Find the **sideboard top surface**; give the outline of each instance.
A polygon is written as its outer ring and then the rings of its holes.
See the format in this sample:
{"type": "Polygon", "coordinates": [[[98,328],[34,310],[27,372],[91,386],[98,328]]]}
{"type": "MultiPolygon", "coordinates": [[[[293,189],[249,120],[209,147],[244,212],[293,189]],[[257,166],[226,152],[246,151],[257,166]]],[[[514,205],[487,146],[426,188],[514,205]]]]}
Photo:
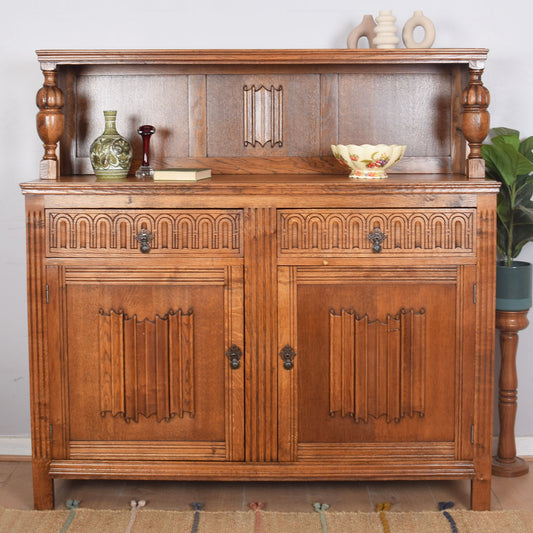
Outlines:
{"type": "Polygon", "coordinates": [[[491,194],[498,190],[499,183],[488,180],[470,180],[461,174],[419,174],[408,176],[401,174],[391,174],[385,179],[351,179],[344,175],[292,174],[267,174],[263,175],[218,175],[197,182],[163,181],[143,180],[132,177],[122,180],[98,180],[94,175],[76,176],[64,176],[56,180],[37,180],[20,183],[23,194],[65,195],[92,194],[101,195],[126,194],[131,196],[164,194],[189,197],[206,195],[217,196],[231,194],[255,196],[285,196],[294,199],[294,195],[308,195],[317,194],[343,197],[350,199],[371,195],[386,197],[389,192],[397,193],[430,195],[437,194],[455,194],[466,195],[484,192],[491,194]]]}
{"type": "Polygon", "coordinates": [[[168,49],[120,50],[116,49],[84,50],[67,49],[63,50],[36,50],[39,62],[44,63],[75,65],[94,64],[261,64],[277,63],[284,64],[347,64],[382,63],[386,64],[397,63],[468,63],[472,61],[483,61],[487,59],[488,50],[483,48],[452,48],[436,49],[395,49],[391,50],[369,49],[224,49],[217,50],[209,49],[186,49],[176,50],[168,49]]]}

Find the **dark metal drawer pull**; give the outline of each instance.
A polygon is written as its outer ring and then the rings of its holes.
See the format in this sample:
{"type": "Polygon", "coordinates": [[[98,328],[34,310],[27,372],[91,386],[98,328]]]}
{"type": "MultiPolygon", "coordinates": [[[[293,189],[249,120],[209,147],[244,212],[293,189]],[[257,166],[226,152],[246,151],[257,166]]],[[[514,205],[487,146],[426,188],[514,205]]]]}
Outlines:
{"type": "Polygon", "coordinates": [[[242,356],[242,351],[238,346],[234,344],[227,350],[226,355],[229,359],[230,361],[230,365],[232,369],[238,369],[240,366],[240,360],[242,356]]]}
{"type": "Polygon", "coordinates": [[[296,351],[288,344],[283,347],[279,353],[279,355],[283,361],[283,367],[287,370],[292,370],[294,365],[293,360],[296,355],[296,351]]]}
{"type": "Polygon", "coordinates": [[[382,242],[388,237],[380,229],[379,227],[375,227],[368,235],[367,238],[371,241],[372,245],[372,249],[374,253],[378,253],[382,251],[382,242]]]}
{"type": "Polygon", "coordinates": [[[154,235],[149,232],[147,228],[142,228],[140,232],[136,235],[135,239],[140,243],[140,251],[143,253],[148,253],[150,250],[150,241],[154,239],[154,235]]]}

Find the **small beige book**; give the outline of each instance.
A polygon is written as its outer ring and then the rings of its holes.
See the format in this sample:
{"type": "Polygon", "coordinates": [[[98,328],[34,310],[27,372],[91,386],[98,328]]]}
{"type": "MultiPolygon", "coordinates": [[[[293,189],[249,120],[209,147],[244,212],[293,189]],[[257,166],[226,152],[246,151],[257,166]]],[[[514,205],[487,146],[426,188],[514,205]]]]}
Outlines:
{"type": "Polygon", "coordinates": [[[169,168],[167,169],[154,170],[154,175],[153,177],[154,181],[196,181],[211,177],[211,168],[169,168]]]}

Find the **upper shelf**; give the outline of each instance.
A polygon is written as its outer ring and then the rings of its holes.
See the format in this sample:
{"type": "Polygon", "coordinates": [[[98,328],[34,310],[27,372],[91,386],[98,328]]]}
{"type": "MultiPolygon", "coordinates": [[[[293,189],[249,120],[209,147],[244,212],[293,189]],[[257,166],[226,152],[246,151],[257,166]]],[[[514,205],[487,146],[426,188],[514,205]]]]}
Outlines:
{"type": "Polygon", "coordinates": [[[425,173],[463,174],[473,179],[484,178],[484,164],[480,149],[489,127],[489,95],[481,79],[488,51],[480,49],[392,49],[148,50],[40,50],[36,52],[45,79],[37,97],[37,129],[46,150],[39,169],[41,179],[56,179],[62,175],[92,174],[89,156],[91,142],[101,133],[103,110],[117,110],[119,130],[133,145],[132,173],[139,167],[142,153],[137,129],[140,124],[152,124],[157,132],[150,144],[150,160],[154,168],[201,166],[211,168],[213,174],[342,174],[346,172],[331,155],[331,144],[402,144],[408,146],[405,155],[395,167],[395,172],[407,175],[425,173]]]}
{"type": "Polygon", "coordinates": [[[194,65],[269,64],[307,65],[318,64],[399,64],[422,63],[468,63],[487,60],[488,50],[483,48],[461,49],[452,48],[436,49],[260,49],[235,50],[229,49],[211,50],[207,49],[185,50],[158,49],[132,50],[37,50],[38,60],[49,68],[53,65],[128,64],[194,65]]]}

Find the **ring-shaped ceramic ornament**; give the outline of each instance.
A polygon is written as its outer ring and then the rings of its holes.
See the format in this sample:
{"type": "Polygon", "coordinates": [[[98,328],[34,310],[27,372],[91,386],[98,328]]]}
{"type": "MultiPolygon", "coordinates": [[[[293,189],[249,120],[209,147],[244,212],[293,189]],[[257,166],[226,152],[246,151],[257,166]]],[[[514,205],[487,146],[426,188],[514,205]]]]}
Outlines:
{"type": "Polygon", "coordinates": [[[431,20],[424,16],[422,11],[415,11],[413,16],[405,23],[402,33],[402,39],[406,48],[429,48],[432,46],[435,39],[435,28],[431,20]],[[414,36],[414,32],[417,27],[422,27],[424,31],[424,39],[419,42],[415,41],[414,36]]]}

